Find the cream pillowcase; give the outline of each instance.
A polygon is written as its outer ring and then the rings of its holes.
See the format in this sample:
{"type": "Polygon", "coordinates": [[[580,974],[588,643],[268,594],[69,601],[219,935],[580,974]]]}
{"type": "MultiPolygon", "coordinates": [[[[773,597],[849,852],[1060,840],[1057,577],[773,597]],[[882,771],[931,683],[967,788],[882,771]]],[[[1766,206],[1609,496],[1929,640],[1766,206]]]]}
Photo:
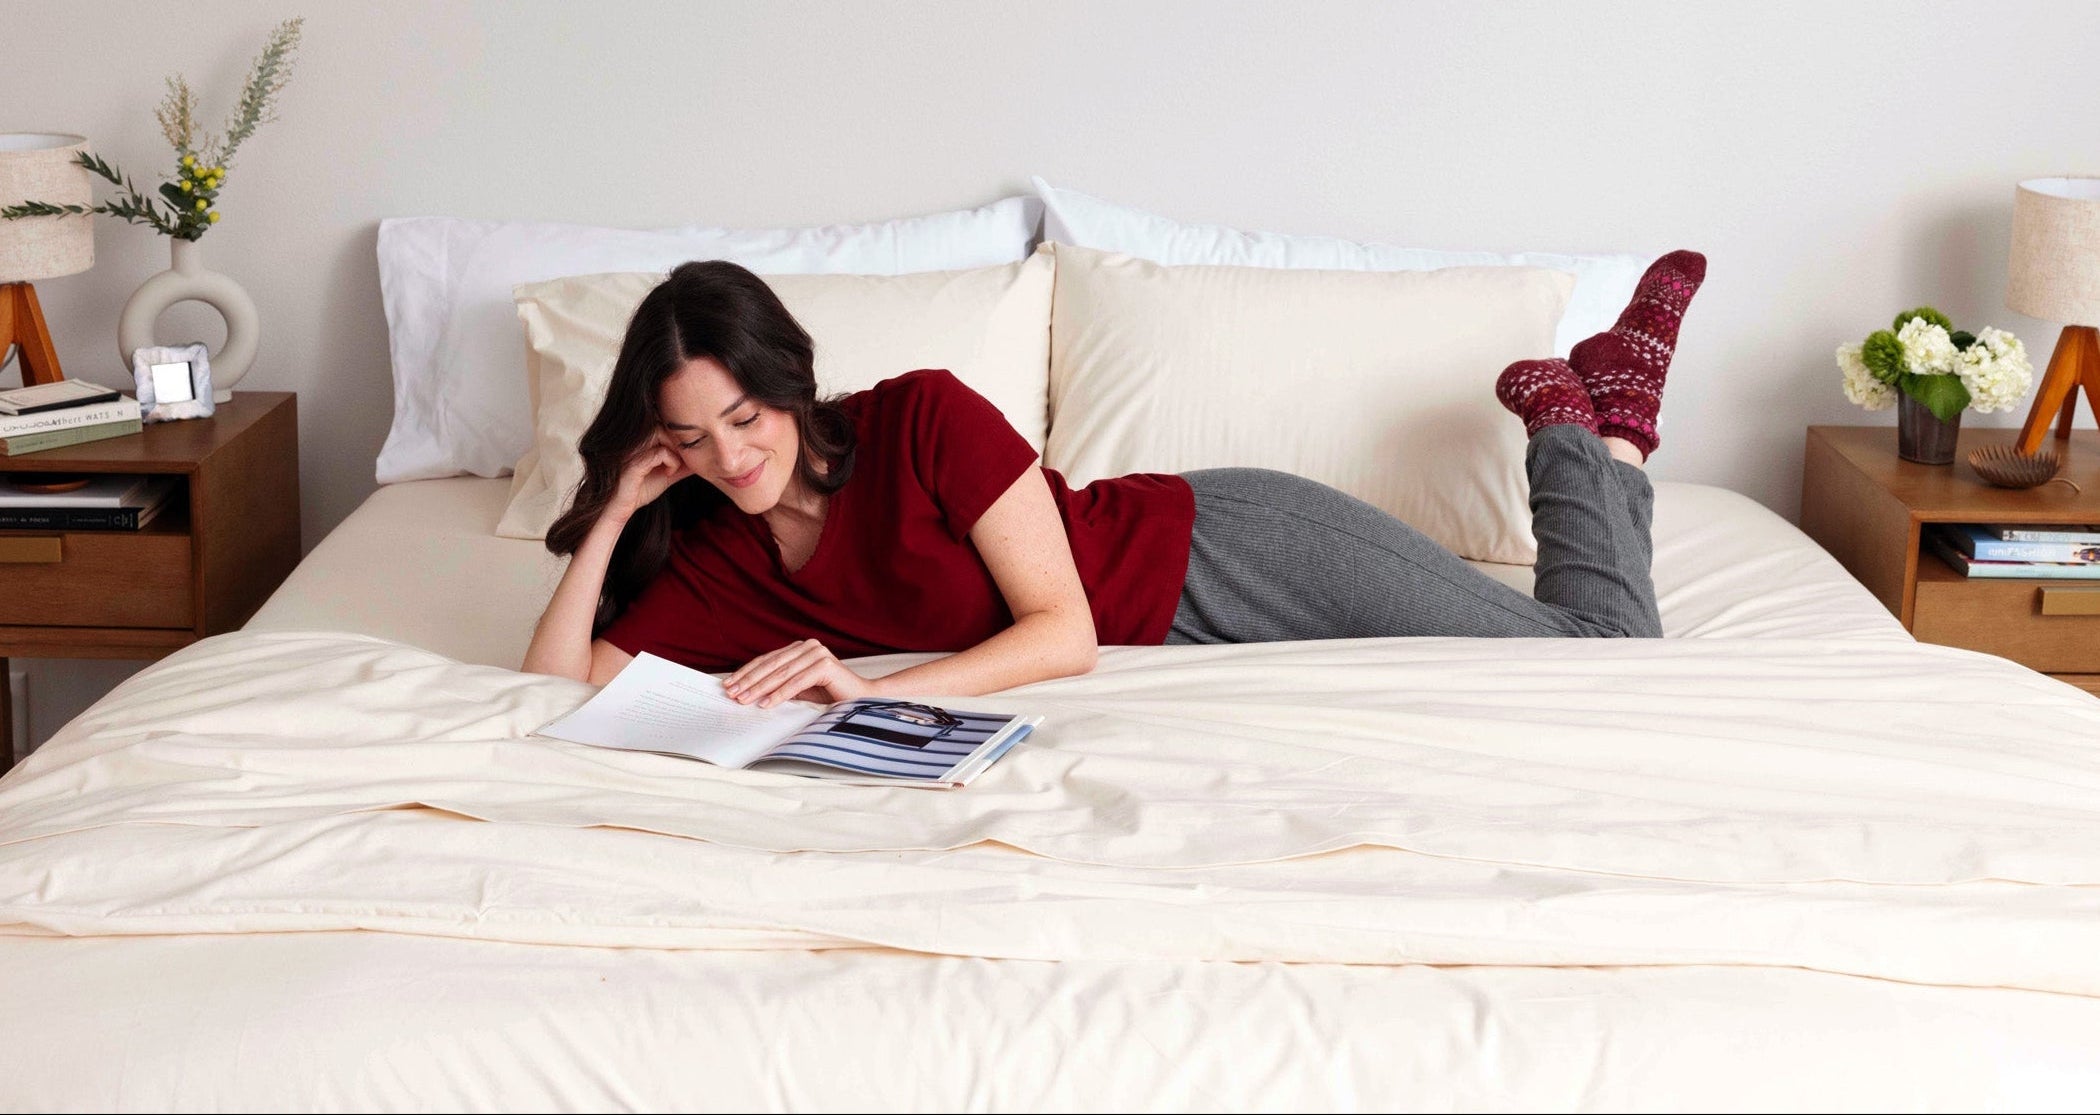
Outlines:
{"type": "MultiPolygon", "coordinates": [[[[970,270],[889,276],[767,275],[765,280],[813,339],[820,395],[856,391],[913,369],[946,368],[993,403],[1033,447],[1044,447],[1047,427],[1047,374],[1053,263],[1046,254],[1022,262],[970,270]]],[[[663,279],[657,273],[621,273],[564,278],[516,287],[515,302],[527,336],[527,370],[538,400],[533,446],[516,464],[510,499],[496,531],[506,537],[541,538],[568,503],[583,474],[577,443],[600,408],[626,327],[641,299],[663,279]]]]}
{"type": "Polygon", "coordinates": [[[1467,559],[1523,564],[1533,562],[1522,424],[1494,399],[1493,382],[1510,362],[1549,355],[1574,279],[1560,271],[1520,267],[1462,267],[1431,271],[1349,272],[1214,266],[1172,266],[1060,244],[1045,247],[1057,257],[1050,370],[1052,423],[1045,461],[1077,484],[1131,472],[1177,472],[1224,465],[1273,468],[1319,480],[1385,509],[1467,559]]]}

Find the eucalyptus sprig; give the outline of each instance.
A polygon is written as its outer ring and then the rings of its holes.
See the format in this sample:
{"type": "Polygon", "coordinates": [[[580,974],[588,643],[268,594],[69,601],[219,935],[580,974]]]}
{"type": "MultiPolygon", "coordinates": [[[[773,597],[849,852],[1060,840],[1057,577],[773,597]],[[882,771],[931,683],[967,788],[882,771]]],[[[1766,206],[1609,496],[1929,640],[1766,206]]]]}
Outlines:
{"type": "Polygon", "coordinates": [[[149,224],[164,235],[187,239],[179,228],[162,215],[155,202],[141,193],[131,181],[108,163],[88,151],[76,155],[76,164],[120,187],[121,193],[115,199],[93,206],[29,201],[0,210],[0,218],[13,219],[35,216],[77,215],[98,212],[120,217],[133,223],[149,224]]]}
{"type": "Polygon", "coordinates": [[[156,119],[178,158],[175,174],[156,188],[157,197],[141,192],[129,177],[92,153],[81,152],[75,163],[118,187],[117,197],[95,205],[59,204],[30,200],[0,209],[0,219],[14,220],[37,217],[104,213],[177,239],[195,241],[221,219],[215,205],[235,153],[260,125],[276,119],[276,104],[291,75],[293,58],[302,36],[303,17],[279,23],[255,60],[222,137],[197,130],[197,98],[181,74],[166,78],[167,94],[156,109],[156,119]]]}

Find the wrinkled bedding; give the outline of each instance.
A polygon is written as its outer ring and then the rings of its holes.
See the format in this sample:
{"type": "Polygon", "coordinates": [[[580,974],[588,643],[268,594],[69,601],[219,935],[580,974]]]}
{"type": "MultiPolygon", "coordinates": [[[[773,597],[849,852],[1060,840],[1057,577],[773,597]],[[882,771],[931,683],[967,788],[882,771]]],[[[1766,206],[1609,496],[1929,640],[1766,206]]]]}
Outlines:
{"type": "MultiPolygon", "coordinates": [[[[589,686],[465,663],[368,635],[242,631],[189,647],[125,683],[0,782],[0,989],[31,1009],[0,1018],[0,1044],[21,1058],[0,1091],[8,1107],[980,1107],[1745,1106],[2077,1106],[2100,1080],[2100,699],[1993,657],[1893,640],[1378,641],[1108,650],[1097,672],[973,701],[1048,718],[1039,733],[964,792],[843,787],[529,737],[586,698],[589,686]]],[[[919,659],[866,660],[878,673],[919,659]]]]}
{"type": "Polygon", "coordinates": [[[586,685],[472,666],[365,636],[238,633],[198,644],[134,679],[69,727],[0,788],[0,920],[7,932],[85,935],[367,929],[544,943],[725,949],[865,947],[990,958],[1536,965],[1777,964],[1918,982],[2100,995],[2100,700],[1995,658],[1925,645],[1751,641],[1405,640],[1117,650],[1097,674],[1035,685],[978,703],[1047,717],[1037,736],[964,793],[845,787],[524,737],[588,696],[586,685]]]}

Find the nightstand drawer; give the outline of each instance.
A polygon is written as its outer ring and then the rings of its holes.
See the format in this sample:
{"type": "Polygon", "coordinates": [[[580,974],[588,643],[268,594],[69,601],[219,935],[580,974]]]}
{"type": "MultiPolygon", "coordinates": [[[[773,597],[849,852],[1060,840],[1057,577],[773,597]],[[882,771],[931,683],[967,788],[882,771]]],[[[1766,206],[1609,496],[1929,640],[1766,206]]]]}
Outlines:
{"type": "Polygon", "coordinates": [[[1913,634],[1921,641],[1968,648],[2006,657],[2040,671],[2067,674],[2100,674],[2100,584],[2076,585],[2030,581],[1972,581],[1954,574],[1930,556],[1924,556],[1916,588],[1913,634]]]}
{"type": "Polygon", "coordinates": [[[0,625],[187,628],[194,625],[190,535],[150,531],[49,534],[0,533],[0,625]]]}

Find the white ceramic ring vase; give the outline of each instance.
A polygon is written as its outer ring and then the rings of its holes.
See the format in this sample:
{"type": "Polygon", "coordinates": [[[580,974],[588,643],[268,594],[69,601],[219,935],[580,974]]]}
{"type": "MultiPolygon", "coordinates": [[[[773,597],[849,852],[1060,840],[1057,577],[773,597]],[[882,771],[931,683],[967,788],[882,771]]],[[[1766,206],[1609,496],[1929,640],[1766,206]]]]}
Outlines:
{"type": "Polygon", "coordinates": [[[150,277],[127,301],[120,315],[118,337],[123,366],[129,371],[134,350],[155,345],[154,329],[160,315],[177,302],[199,301],[216,308],[226,323],[226,340],[219,351],[208,356],[215,403],[230,400],[232,386],[247,372],[256,354],[259,336],[259,322],[255,305],[246,291],[226,275],[204,268],[198,241],[170,239],[172,268],[150,277]]]}

